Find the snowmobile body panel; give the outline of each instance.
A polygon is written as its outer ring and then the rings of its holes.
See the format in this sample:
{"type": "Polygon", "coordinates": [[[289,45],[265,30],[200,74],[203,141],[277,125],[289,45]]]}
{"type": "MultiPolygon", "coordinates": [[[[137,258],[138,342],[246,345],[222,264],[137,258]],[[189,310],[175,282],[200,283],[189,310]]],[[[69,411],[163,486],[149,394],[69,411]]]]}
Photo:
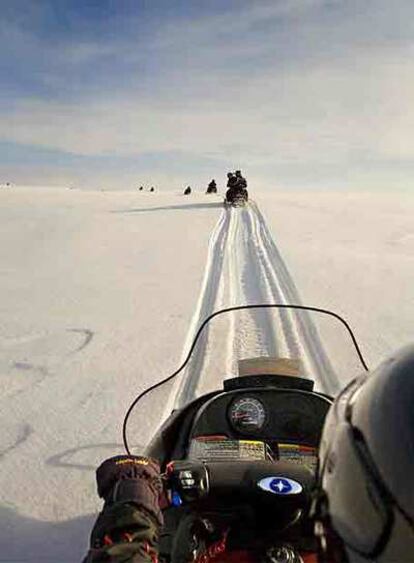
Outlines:
{"type": "Polygon", "coordinates": [[[247,201],[249,201],[245,198],[240,196],[241,197],[237,197],[230,200],[226,199],[225,198],[224,203],[226,206],[239,207],[244,207],[247,205],[247,201]]]}
{"type": "Polygon", "coordinates": [[[243,188],[234,187],[230,187],[226,192],[225,203],[232,206],[237,207],[241,207],[247,204],[248,198],[248,193],[247,189],[243,188]]]}
{"type": "Polygon", "coordinates": [[[171,460],[181,460],[191,458],[192,441],[205,436],[220,436],[230,440],[250,440],[273,444],[278,441],[300,444],[314,448],[318,446],[324,420],[332,400],[325,396],[308,390],[277,387],[276,382],[272,385],[266,376],[262,378],[264,385],[218,391],[199,398],[182,409],[173,411],[146,449],[145,454],[158,459],[164,469],[171,460]],[[237,424],[237,417],[250,416],[264,417],[261,426],[253,424],[237,424]]]}

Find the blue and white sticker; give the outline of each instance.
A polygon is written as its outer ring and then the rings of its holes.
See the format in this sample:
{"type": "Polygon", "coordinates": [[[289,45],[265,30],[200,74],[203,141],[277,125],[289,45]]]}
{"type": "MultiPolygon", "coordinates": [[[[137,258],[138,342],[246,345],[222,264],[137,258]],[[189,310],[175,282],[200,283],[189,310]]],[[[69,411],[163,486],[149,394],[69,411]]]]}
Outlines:
{"type": "Polygon", "coordinates": [[[288,478],[280,476],[270,476],[262,479],[257,483],[258,487],[265,491],[275,494],[284,496],[287,495],[293,495],[301,493],[303,489],[302,485],[298,482],[288,478]]]}

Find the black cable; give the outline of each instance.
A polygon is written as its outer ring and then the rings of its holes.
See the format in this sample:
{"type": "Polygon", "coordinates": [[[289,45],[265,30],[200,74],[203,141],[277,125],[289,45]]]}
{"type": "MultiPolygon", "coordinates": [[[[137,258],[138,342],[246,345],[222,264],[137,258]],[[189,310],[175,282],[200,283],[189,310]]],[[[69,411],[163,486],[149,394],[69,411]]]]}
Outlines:
{"type": "Polygon", "coordinates": [[[365,370],[369,371],[361,352],[356,339],[349,325],[342,317],[335,313],[326,309],[308,306],[284,304],[251,304],[231,307],[219,310],[213,313],[205,319],[199,328],[193,341],[189,351],[182,365],[172,374],[166,378],[148,388],[135,398],[128,409],[124,418],[122,431],[124,447],[128,455],[131,455],[127,441],[126,430],[129,417],[136,404],[147,394],[175,378],[187,365],[191,357],[193,351],[204,328],[214,317],[228,312],[261,308],[291,309],[296,310],[303,310],[321,313],[335,318],[341,322],[345,327],[352,341],[360,361],[365,370]]]}

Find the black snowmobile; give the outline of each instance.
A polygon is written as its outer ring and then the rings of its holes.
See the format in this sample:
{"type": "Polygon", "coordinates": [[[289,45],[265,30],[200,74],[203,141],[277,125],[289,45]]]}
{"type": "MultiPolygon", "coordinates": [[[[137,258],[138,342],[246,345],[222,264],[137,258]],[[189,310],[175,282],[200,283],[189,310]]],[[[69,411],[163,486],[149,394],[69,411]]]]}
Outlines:
{"type": "Polygon", "coordinates": [[[225,205],[231,205],[235,207],[243,206],[247,203],[248,199],[247,183],[244,177],[241,176],[241,174],[237,175],[229,172],[227,185],[228,189],[224,201],[225,205]]]}
{"type": "MultiPolygon", "coordinates": [[[[159,460],[164,474],[166,490],[164,508],[165,525],[160,540],[160,559],[175,563],[189,561],[246,562],[266,561],[295,563],[310,561],[316,549],[313,531],[308,518],[316,472],[318,448],[325,416],[332,402],[330,396],[314,390],[314,382],[306,376],[298,348],[286,357],[237,357],[238,373],[223,381],[223,387],[206,393],[173,410],[146,447],[144,454],[159,460]]],[[[367,369],[352,331],[344,320],[334,313],[321,309],[291,305],[248,305],[217,311],[204,321],[198,331],[182,366],[170,376],[143,392],[131,405],[124,420],[123,437],[126,451],[131,454],[126,431],[133,438],[135,433],[128,428],[132,412],[138,415],[135,428],[142,433],[145,426],[145,410],[139,412],[150,393],[174,380],[192,361],[192,355],[207,326],[216,317],[241,311],[248,314],[258,308],[261,315],[279,311],[280,315],[306,315],[316,312],[329,318],[335,317],[348,331],[362,366],[367,369]]],[[[299,323],[305,333],[310,331],[310,324],[299,323]]]]}
{"type": "Polygon", "coordinates": [[[248,200],[248,194],[247,189],[243,188],[229,188],[226,193],[226,196],[224,202],[226,205],[230,205],[234,207],[240,207],[245,206],[248,200]]]}
{"type": "Polygon", "coordinates": [[[208,184],[206,192],[206,194],[217,193],[217,185],[214,179],[208,184]]]}

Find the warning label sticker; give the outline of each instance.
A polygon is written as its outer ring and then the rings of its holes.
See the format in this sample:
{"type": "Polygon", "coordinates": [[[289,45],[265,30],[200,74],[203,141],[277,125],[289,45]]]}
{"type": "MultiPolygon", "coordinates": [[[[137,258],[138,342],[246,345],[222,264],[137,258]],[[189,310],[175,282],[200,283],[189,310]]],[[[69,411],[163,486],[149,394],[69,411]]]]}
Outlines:
{"type": "Polygon", "coordinates": [[[316,472],[317,462],[317,448],[305,446],[296,444],[278,443],[279,460],[295,463],[306,467],[313,472],[316,472]]]}
{"type": "Polygon", "coordinates": [[[200,437],[191,441],[189,456],[191,459],[206,460],[262,460],[266,459],[266,447],[264,442],[249,440],[235,440],[219,438],[214,438],[210,436],[200,437]]]}

